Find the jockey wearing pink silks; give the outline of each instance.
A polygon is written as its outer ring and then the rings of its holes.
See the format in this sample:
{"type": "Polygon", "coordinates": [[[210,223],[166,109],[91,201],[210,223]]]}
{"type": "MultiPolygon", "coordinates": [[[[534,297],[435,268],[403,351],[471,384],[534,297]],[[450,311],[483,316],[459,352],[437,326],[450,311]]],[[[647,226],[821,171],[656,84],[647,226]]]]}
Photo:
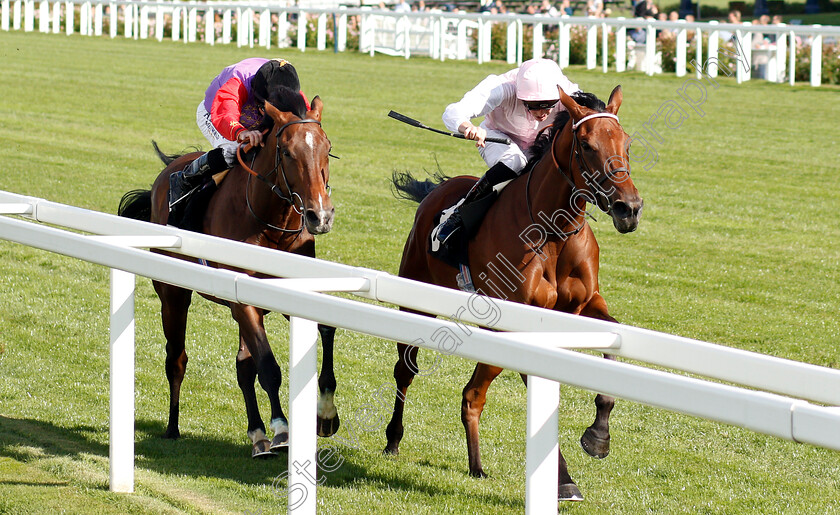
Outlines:
{"type": "Polygon", "coordinates": [[[437,251],[449,238],[463,227],[460,209],[486,197],[495,189],[499,190],[509,181],[517,177],[527,164],[526,150],[531,147],[539,133],[551,124],[557,113],[566,109],[559,101],[559,86],[568,96],[581,90],[565,76],[555,61],[547,59],[534,59],[525,62],[518,68],[501,75],[490,75],[465,94],[461,100],[446,107],[442,119],[448,129],[462,133],[467,139],[474,140],[489,169],[458,204],[443,213],[440,224],[432,231],[431,241],[433,253],[437,251]],[[486,137],[510,138],[511,144],[485,142],[486,137]],[[471,120],[482,116],[486,117],[478,127],[471,120]]]}

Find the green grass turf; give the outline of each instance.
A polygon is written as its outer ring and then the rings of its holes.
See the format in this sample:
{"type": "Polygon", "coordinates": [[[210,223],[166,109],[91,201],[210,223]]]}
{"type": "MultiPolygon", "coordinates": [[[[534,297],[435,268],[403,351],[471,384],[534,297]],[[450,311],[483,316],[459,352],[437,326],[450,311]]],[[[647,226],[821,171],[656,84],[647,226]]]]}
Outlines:
{"type": "MultiPolygon", "coordinates": [[[[837,223],[838,189],[837,89],[721,80],[719,89],[709,89],[702,117],[686,106],[676,93],[686,79],[594,72],[572,67],[567,75],[604,99],[618,82],[625,88],[621,122],[631,135],[668,100],[678,101],[690,114],[680,128],[665,132],[655,167],[634,166],[634,179],[647,204],[639,231],[620,236],[602,215],[592,224],[601,245],[601,288],[614,316],[625,323],[835,368],[840,367],[840,230],[837,223]]],[[[284,56],[297,65],[305,92],[325,99],[324,127],[341,159],[332,163],[332,187],[338,216],[333,232],[318,239],[320,258],[396,273],[403,242],[413,220],[414,205],[393,199],[388,184],[392,170],[433,171],[480,174],[484,165],[470,144],[412,128],[385,117],[390,108],[438,127],[442,109],[488,73],[508,70],[505,63],[442,62],[313,51],[271,50],[0,32],[0,163],[0,189],[112,213],[124,191],[149,185],[160,168],[149,140],[171,153],[204,142],[194,123],[194,110],[209,80],[225,65],[253,55],[284,56]]],[[[161,441],[168,403],[158,302],[147,279],[137,279],[137,493],[124,495],[108,493],[108,271],[98,266],[0,241],[0,513],[168,513],[283,512],[285,504],[271,484],[285,469],[285,461],[252,461],[234,368],[237,331],[225,308],[195,299],[187,336],[190,361],[182,393],[181,441],[161,441]]],[[[348,443],[348,430],[381,385],[392,385],[393,343],[338,330],[336,355],[342,465],[318,491],[321,513],[522,513],[524,506],[525,391],[517,374],[506,370],[492,386],[482,422],[483,460],[490,480],[468,478],[463,431],[459,420],[460,392],[472,371],[471,363],[449,356],[434,376],[417,379],[410,390],[400,457],[382,457],[383,429],[359,432],[357,443],[348,443]]],[[[612,454],[600,462],[583,455],[576,442],[594,415],[591,392],[563,387],[559,441],[587,501],[559,507],[563,513],[840,513],[840,454],[620,400],[612,417],[612,454]]],[[[282,368],[286,371],[288,324],[278,315],[266,323],[282,368]]],[[[421,351],[421,367],[434,357],[421,351]]]]}

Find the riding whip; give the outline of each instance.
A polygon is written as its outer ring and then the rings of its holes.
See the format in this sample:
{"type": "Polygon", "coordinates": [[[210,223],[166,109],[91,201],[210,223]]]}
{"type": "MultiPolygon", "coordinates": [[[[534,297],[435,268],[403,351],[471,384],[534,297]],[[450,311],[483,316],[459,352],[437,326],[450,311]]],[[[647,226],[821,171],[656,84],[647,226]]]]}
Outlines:
{"type": "MultiPolygon", "coordinates": [[[[391,110],[388,114],[388,116],[402,122],[412,126],[428,130],[440,134],[462,139],[466,139],[462,133],[442,131],[428,126],[418,121],[391,110]]],[[[511,141],[507,138],[500,138],[486,137],[485,141],[494,143],[511,144],[511,141]]]]}

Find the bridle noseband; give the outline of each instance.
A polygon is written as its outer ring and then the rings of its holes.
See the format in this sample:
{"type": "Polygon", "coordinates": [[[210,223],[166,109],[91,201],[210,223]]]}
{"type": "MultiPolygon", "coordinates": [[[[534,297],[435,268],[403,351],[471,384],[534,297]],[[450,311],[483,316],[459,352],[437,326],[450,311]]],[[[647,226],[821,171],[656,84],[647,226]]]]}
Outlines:
{"type": "MultiPolygon", "coordinates": [[[[304,226],[303,222],[304,206],[303,201],[299,194],[291,190],[282,163],[280,144],[280,137],[287,127],[292,125],[306,123],[315,123],[321,126],[320,121],[314,119],[306,118],[288,122],[281,126],[275,134],[275,167],[264,176],[255,171],[245,163],[242,157],[242,151],[244,144],[237,147],[237,157],[241,166],[250,174],[246,186],[246,203],[249,210],[256,220],[274,230],[289,233],[300,233],[304,226]],[[277,226],[263,220],[254,212],[249,199],[250,179],[252,175],[267,185],[277,197],[289,203],[294,211],[301,216],[301,223],[299,229],[288,229],[277,226]],[[281,188],[267,178],[274,174],[279,170],[288,195],[283,192],[281,188]]],[[[327,193],[330,194],[330,188],[327,184],[327,193]]]]}
{"type": "MultiPolygon", "coordinates": [[[[551,143],[551,156],[557,169],[570,185],[574,191],[577,187],[571,175],[573,155],[577,160],[578,165],[585,178],[594,177],[582,156],[581,145],[577,131],[580,126],[586,121],[597,118],[611,118],[620,123],[618,118],[615,114],[604,112],[598,112],[585,116],[571,125],[573,138],[572,149],[569,158],[568,173],[561,168],[558,157],[555,153],[555,141],[563,130],[557,130],[551,143]]],[[[601,178],[597,180],[597,188],[590,185],[589,190],[593,197],[603,196],[609,204],[609,199],[603,191],[602,184],[608,180],[613,180],[614,176],[621,172],[625,172],[629,175],[631,169],[622,166],[611,170],[606,170],[601,178]]],[[[547,235],[558,236],[565,239],[579,232],[585,224],[581,223],[575,230],[566,232],[554,232],[546,230],[547,235]]],[[[533,169],[529,172],[528,183],[526,187],[526,197],[528,210],[531,221],[535,223],[530,204],[530,181],[533,169]]],[[[610,204],[607,213],[613,208],[610,204]]]]}

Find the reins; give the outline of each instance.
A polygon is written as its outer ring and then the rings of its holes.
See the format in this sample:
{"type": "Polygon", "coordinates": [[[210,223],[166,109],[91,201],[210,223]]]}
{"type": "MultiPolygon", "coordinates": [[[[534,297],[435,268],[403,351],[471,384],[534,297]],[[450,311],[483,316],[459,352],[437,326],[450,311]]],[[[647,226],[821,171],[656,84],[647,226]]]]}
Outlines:
{"type": "MultiPolygon", "coordinates": [[[[291,190],[282,163],[280,147],[280,137],[284,130],[293,124],[310,123],[316,123],[321,127],[321,123],[317,120],[307,118],[288,122],[280,127],[275,135],[275,167],[265,175],[258,173],[245,163],[242,154],[250,149],[250,145],[241,145],[237,147],[236,156],[240,165],[249,175],[248,181],[246,185],[246,203],[250,213],[257,221],[274,230],[287,233],[300,233],[304,227],[303,217],[304,213],[303,201],[299,194],[291,190]],[[255,213],[249,200],[250,183],[251,175],[267,185],[277,197],[289,203],[294,211],[301,216],[300,228],[296,229],[288,229],[277,226],[263,220],[255,213]],[[278,171],[279,169],[288,195],[283,192],[278,186],[267,178],[278,171]],[[295,199],[301,204],[299,209],[295,199]]],[[[264,130],[263,137],[267,134],[269,130],[264,130]]],[[[252,160],[252,167],[256,156],[252,160]]]]}
{"type": "MultiPolygon", "coordinates": [[[[577,130],[583,122],[596,118],[605,117],[614,119],[618,122],[618,117],[611,113],[601,112],[587,115],[571,125],[573,138],[572,151],[569,156],[568,173],[563,170],[555,153],[555,142],[563,130],[556,130],[550,146],[551,157],[554,165],[571,187],[573,191],[577,188],[571,175],[573,157],[577,159],[579,169],[583,172],[585,177],[594,177],[581,154],[580,149],[581,145],[577,135],[577,130]]],[[[612,170],[605,171],[604,176],[597,181],[597,191],[591,191],[595,188],[589,188],[593,195],[600,195],[605,196],[601,187],[606,180],[610,180],[618,173],[625,171],[629,176],[630,170],[624,167],[620,167],[612,170]]],[[[529,173],[526,185],[526,203],[531,223],[536,224],[531,207],[530,192],[530,184],[533,173],[533,168],[529,173]]],[[[557,232],[546,230],[547,236],[557,236],[565,240],[581,231],[585,224],[581,223],[577,228],[571,231],[557,232]]]]}

